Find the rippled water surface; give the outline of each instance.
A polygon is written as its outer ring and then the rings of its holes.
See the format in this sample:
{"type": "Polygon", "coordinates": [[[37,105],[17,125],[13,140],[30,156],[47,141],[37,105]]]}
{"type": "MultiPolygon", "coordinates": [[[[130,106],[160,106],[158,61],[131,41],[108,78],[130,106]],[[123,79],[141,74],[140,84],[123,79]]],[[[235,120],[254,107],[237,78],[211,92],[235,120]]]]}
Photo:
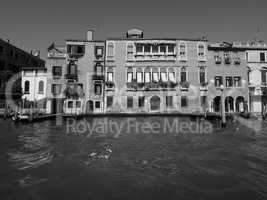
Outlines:
{"type": "MultiPolygon", "coordinates": [[[[0,199],[50,199],[182,199],[267,199],[267,129],[257,133],[245,127],[235,123],[222,130],[213,123],[213,131],[209,134],[168,134],[147,132],[142,134],[137,130],[129,132],[126,126],[122,127],[120,134],[114,137],[114,133],[104,135],[77,133],[67,133],[67,124],[64,120],[62,125],[57,125],[55,121],[49,121],[31,124],[14,124],[13,122],[0,120],[0,199]]],[[[141,123],[147,122],[164,123],[161,117],[139,118],[133,119],[141,123]]],[[[104,123],[111,118],[86,119],[89,125],[96,121],[104,123]]],[[[129,118],[112,118],[116,122],[125,122],[129,118]]]]}

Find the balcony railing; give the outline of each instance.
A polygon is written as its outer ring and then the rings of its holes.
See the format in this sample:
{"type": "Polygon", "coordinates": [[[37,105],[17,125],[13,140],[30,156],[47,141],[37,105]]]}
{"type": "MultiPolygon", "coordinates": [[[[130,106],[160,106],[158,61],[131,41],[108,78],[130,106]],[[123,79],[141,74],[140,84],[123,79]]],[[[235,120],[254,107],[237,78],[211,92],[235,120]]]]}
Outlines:
{"type": "Polygon", "coordinates": [[[112,81],[107,81],[106,83],[106,87],[109,89],[111,89],[115,88],[115,83],[112,81]]]}
{"type": "Polygon", "coordinates": [[[181,90],[188,90],[190,86],[190,83],[187,81],[182,81],[184,82],[180,82],[181,90]]]}
{"type": "Polygon", "coordinates": [[[78,79],[78,75],[77,74],[73,74],[67,73],[66,75],[65,73],[65,78],[68,79],[72,79],[77,80],[78,79]]]}
{"type": "Polygon", "coordinates": [[[175,88],[178,84],[174,82],[169,81],[165,82],[160,81],[158,82],[141,83],[134,82],[130,82],[126,83],[128,89],[132,89],[136,90],[139,89],[143,90],[142,89],[146,90],[161,89],[170,89],[175,88]]]}
{"type": "Polygon", "coordinates": [[[105,79],[103,74],[93,74],[92,77],[93,80],[104,80],[105,79]]]}

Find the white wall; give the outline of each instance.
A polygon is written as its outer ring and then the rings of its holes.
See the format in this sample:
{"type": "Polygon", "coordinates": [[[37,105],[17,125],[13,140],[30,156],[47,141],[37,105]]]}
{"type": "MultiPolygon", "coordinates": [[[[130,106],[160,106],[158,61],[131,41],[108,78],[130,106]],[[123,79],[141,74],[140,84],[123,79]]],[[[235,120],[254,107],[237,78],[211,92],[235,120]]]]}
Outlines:
{"type": "Polygon", "coordinates": [[[46,88],[47,80],[46,73],[43,71],[39,71],[37,72],[33,70],[32,71],[28,70],[22,72],[22,88],[23,94],[24,92],[24,90],[25,82],[28,81],[30,82],[29,90],[29,94],[25,94],[24,93],[22,97],[23,99],[25,98],[30,101],[39,100],[46,98],[46,88]],[[39,90],[39,82],[41,81],[45,82],[44,83],[43,93],[40,93],[39,90]]]}

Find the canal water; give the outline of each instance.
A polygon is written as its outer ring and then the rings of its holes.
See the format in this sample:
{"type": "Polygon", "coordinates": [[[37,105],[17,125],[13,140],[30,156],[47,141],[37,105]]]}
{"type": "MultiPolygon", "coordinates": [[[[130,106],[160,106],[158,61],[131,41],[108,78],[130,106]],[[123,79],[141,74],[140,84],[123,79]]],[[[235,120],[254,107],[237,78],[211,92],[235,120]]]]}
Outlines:
{"type": "Polygon", "coordinates": [[[66,199],[139,199],[201,199],[206,200],[213,199],[267,199],[267,131],[263,129],[257,132],[245,126],[235,122],[223,129],[216,122],[199,121],[185,118],[177,122],[177,118],[149,117],[126,118],[114,117],[112,118],[91,118],[76,120],[54,120],[29,124],[20,123],[16,124],[9,120],[0,120],[0,199],[41,200],[66,199]],[[194,127],[187,131],[183,129],[186,123],[194,127]]]}

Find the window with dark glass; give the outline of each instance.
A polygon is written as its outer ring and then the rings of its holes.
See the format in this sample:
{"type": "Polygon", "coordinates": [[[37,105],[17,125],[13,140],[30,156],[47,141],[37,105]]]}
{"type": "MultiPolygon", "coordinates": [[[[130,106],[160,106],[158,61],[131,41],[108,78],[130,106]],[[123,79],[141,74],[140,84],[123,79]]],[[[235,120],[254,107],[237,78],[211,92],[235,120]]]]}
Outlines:
{"type": "Polygon", "coordinates": [[[158,46],[157,45],[153,45],[152,48],[152,52],[154,53],[158,53],[158,46]]]}
{"type": "Polygon", "coordinates": [[[232,77],[228,76],[226,78],[226,87],[232,87],[233,85],[233,81],[232,77]]]}
{"type": "Polygon", "coordinates": [[[52,68],[52,72],[53,76],[62,76],[62,67],[60,66],[53,66],[52,68]]]}
{"type": "Polygon", "coordinates": [[[61,90],[61,85],[59,84],[52,84],[52,90],[51,88],[52,94],[56,95],[60,94],[61,90]]]}
{"type": "Polygon", "coordinates": [[[100,84],[95,84],[95,94],[97,95],[101,95],[102,93],[102,85],[100,84]]]}
{"type": "Polygon", "coordinates": [[[181,82],[186,82],[187,80],[187,75],[186,71],[181,71],[180,74],[180,78],[181,82]]]}
{"type": "Polygon", "coordinates": [[[143,46],[141,44],[137,44],[136,47],[136,52],[138,53],[142,53],[143,51],[143,46]]]}
{"type": "Polygon", "coordinates": [[[145,45],[144,48],[144,52],[146,53],[150,53],[150,45],[145,45]]]}
{"type": "Polygon", "coordinates": [[[160,51],[161,53],[165,53],[166,51],[166,46],[165,45],[161,45],[160,47],[160,51]]]}
{"type": "Polygon", "coordinates": [[[100,101],[95,101],[95,108],[97,109],[101,108],[101,104],[100,101]]]}
{"type": "Polygon", "coordinates": [[[261,62],[265,62],[265,54],[266,53],[262,52],[260,54],[260,60],[261,62]]]}
{"type": "Polygon", "coordinates": [[[73,108],[73,101],[68,101],[68,108],[73,108]]]}
{"type": "Polygon", "coordinates": [[[166,96],[166,106],[168,107],[172,107],[173,105],[173,96],[166,96]]]}
{"type": "Polygon", "coordinates": [[[76,106],[77,108],[81,108],[81,101],[76,101],[76,106]]]}
{"type": "Polygon", "coordinates": [[[262,70],[261,73],[262,77],[261,75],[262,83],[266,83],[267,82],[266,78],[267,74],[267,70],[262,70]]]}
{"type": "Polygon", "coordinates": [[[132,96],[128,96],[127,99],[127,108],[133,108],[133,97],[132,96]]]}
{"type": "Polygon", "coordinates": [[[84,47],[82,46],[77,46],[77,53],[80,54],[84,53],[84,47]]]}
{"type": "Polygon", "coordinates": [[[41,79],[41,81],[39,81],[38,90],[39,93],[42,94],[44,93],[44,83],[41,79]]]}
{"type": "Polygon", "coordinates": [[[215,79],[215,87],[221,87],[219,86],[223,85],[223,80],[222,76],[216,76],[215,79]]]}
{"type": "Polygon", "coordinates": [[[103,51],[104,51],[102,46],[95,46],[95,56],[98,57],[102,57],[103,55],[103,51]]]}
{"type": "Polygon", "coordinates": [[[107,99],[106,105],[107,103],[107,107],[112,107],[113,103],[113,96],[107,96],[106,101],[107,99]]]}
{"type": "Polygon", "coordinates": [[[145,99],[145,97],[144,96],[140,96],[139,98],[138,96],[138,107],[144,107],[145,99]]]}
{"type": "Polygon", "coordinates": [[[188,101],[187,96],[181,96],[181,107],[187,107],[188,105],[188,101]]]}
{"type": "Polygon", "coordinates": [[[200,68],[199,74],[199,78],[200,84],[204,84],[206,81],[206,76],[205,69],[204,68],[200,68]]]}
{"type": "Polygon", "coordinates": [[[202,107],[207,106],[207,96],[200,96],[201,104],[202,107]]]}
{"type": "Polygon", "coordinates": [[[168,52],[170,53],[174,53],[174,45],[168,45],[168,52]]]}
{"type": "Polygon", "coordinates": [[[29,81],[25,81],[24,86],[24,92],[25,94],[29,94],[30,86],[30,82],[29,81]]]}

